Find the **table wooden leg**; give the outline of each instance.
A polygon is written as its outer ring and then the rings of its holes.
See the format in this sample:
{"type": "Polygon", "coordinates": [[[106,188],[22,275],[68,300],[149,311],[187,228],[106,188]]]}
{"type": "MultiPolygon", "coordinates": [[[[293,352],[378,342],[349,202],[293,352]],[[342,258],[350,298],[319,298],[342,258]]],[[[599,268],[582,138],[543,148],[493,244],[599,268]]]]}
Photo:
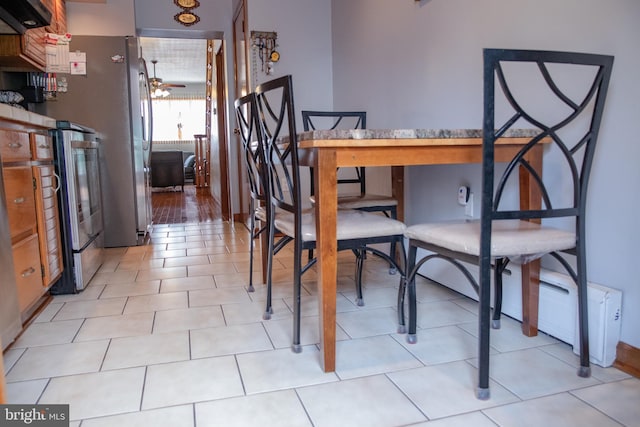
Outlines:
{"type": "MultiPolygon", "coordinates": [[[[539,288],[540,260],[536,260],[529,263],[522,265],[522,331],[525,336],[536,336],[538,332],[539,288]]],[[[541,198],[541,194],[535,180],[529,174],[524,168],[520,168],[520,206],[522,210],[531,209],[538,209],[542,206],[541,198]]],[[[541,177],[542,175],[542,147],[536,147],[526,158],[541,177]]]]}
{"type": "Polygon", "coordinates": [[[325,372],[335,372],[336,326],[337,246],[336,228],[337,224],[337,175],[336,152],[329,150],[318,150],[317,165],[314,170],[316,186],[316,220],[318,268],[318,297],[320,320],[320,349],[322,361],[322,366],[325,372]]]}
{"type": "Polygon", "coordinates": [[[530,337],[538,335],[538,320],[539,298],[539,283],[540,259],[522,265],[522,304],[523,308],[522,317],[522,330],[523,334],[530,337]]]}

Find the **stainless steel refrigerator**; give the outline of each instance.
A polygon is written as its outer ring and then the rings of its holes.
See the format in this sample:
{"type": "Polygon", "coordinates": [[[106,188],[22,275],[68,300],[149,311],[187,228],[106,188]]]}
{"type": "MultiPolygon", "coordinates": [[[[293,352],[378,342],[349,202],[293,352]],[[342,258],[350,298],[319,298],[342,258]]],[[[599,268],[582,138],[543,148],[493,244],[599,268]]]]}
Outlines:
{"type": "Polygon", "coordinates": [[[152,224],[150,174],[150,156],[152,141],[151,131],[152,125],[151,103],[146,65],[142,59],[137,38],[133,37],[99,36],[73,36],[70,45],[70,52],[86,52],[86,75],[64,74],[57,77],[65,77],[67,81],[67,92],[58,92],[56,98],[38,106],[38,112],[56,119],[78,123],[95,129],[102,137],[100,160],[103,201],[104,247],[133,246],[143,244],[152,224]]]}

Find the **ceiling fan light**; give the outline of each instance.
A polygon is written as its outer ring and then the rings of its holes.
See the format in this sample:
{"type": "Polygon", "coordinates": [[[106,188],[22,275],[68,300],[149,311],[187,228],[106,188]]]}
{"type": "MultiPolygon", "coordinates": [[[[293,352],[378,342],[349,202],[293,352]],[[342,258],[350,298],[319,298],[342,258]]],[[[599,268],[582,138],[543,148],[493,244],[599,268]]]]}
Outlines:
{"type": "Polygon", "coordinates": [[[158,88],[153,89],[151,92],[151,97],[153,98],[157,98],[161,97],[164,98],[170,95],[170,93],[168,90],[164,89],[158,87],[158,88]]]}

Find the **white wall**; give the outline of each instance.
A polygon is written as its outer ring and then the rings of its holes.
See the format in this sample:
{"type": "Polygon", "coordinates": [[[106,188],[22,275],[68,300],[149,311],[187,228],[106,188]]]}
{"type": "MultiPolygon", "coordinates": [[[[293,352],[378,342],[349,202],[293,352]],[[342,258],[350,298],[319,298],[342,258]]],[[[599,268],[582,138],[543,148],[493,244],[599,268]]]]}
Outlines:
{"type": "MultiPolygon", "coordinates": [[[[482,47],[571,50],[615,55],[615,64],[591,178],[587,222],[588,280],[623,291],[622,341],[640,348],[640,280],[635,268],[640,261],[636,247],[639,234],[635,227],[637,214],[640,210],[640,169],[637,165],[640,154],[635,128],[640,112],[639,57],[636,44],[640,37],[640,3],[635,0],[614,0],[606,2],[591,0],[539,0],[535,2],[515,2],[511,0],[424,0],[420,1],[354,0],[332,0],[334,85],[333,90],[335,108],[359,107],[368,110],[368,126],[372,128],[480,128],[482,118],[482,47]]],[[[414,167],[407,170],[407,224],[429,219],[463,216],[463,209],[456,205],[455,193],[459,184],[471,184],[472,191],[479,192],[480,174],[479,165],[414,167]]]]}
{"type": "Polygon", "coordinates": [[[227,35],[231,41],[230,31],[233,17],[232,0],[200,1],[200,5],[192,11],[200,18],[199,22],[190,26],[184,26],[175,20],[174,16],[182,10],[171,1],[145,0],[133,0],[135,7],[135,22],[136,28],[150,30],[154,29],[163,30],[186,31],[198,32],[211,31],[224,32],[227,39],[227,35]]]}
{"type": "MultiPolygon", "coordinates": [[[[249,30],[277,32],[278,51],[281,56],[279,62],[275,64],[274,71],[270,76],[258,70],[258,83],[270,80],[288,74],[292,74],[298,127],[302,126],[300,111],[304,109],[331,109],[333,101],[332,89],[333,85],[331,45],[331,5],[329,0],[248,0],[248,12],[249,30]]],[[[260,68],[260,59],[256,63],[260,68]]]]}
{"type": "MultiPolygon", "coordinates": [[[[275,64],[273,74],[267,75],[259,69],[257,73],[257,84],[288,74],[292,75],[297,127],[298,131],[302,131],[302,120],[300,111],[306,109],[331,109],[333,102],[333,86],[331,46],[331,0],[248,0],[248,31],[275,31],[278,36],[277,42],[281,60],[275,64]]],[[[301,173],[302,199],[307,200],[309,185],[309,174],[301,173]]],[[[258,58],[257,63],[258,69],[261,64],[258,58]]]]}
{"type": "Polygon", "coordinates": [[[104,3],[80,3],[67,0],[66,4],[67,14],[67,31],[73,35],[87,35],[118,36],[135,35],[135,29],[134,6],[133,0],[108,0],[104,3]]]}

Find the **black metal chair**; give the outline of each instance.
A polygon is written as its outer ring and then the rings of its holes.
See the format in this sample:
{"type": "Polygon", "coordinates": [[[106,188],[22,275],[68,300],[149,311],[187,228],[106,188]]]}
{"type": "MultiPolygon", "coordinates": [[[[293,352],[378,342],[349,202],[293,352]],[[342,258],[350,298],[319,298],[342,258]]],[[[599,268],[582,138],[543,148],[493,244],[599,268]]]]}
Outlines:
{"type": "MultiPolygon", "coordinates": [[[[242,145],[242,153],[248,176],[250,203],[249,211],[251,245],[250,249],[249,292],[255,291],[253,284],[254,246],[254,240],[262,235],[263,240],[268,238],[270,204],[269,203],[265,160],[262,134],[257,118],[256,95],[252,93],[238,99],[234,102],[239,133],[242,145]]],[[[262,266],[265,267],[266,255],[263,248],[262,266]]]]}
{"type": "MultiPolygon", "coordinates": [[[[270,213],[274,226],[270,228],[269,239],[274,254],[270,254],[268,270],[270,274],[274,255],[292,240],[294,245],[294,309],[293,352],[300,352],[300,321],[301,277],[315,263],[316,258],[302,265],[302,251],[315,248],[316,242],[316,219],[314,210],[303,211],[298,155],[293,92],[291,76],[286,76],[261,84],[256,89],[259,117],[265,141],[266,164],[268,165],[269,192],[272,206],[270,213]],[[284,236],[275,242],[275,228],[284,236]]],[[[356,280],[359,304],[362,300],[362,276],[364,252],[370,252],[382,257],[395,266],[401,273],[399,296],[399,320],[403,325],[404,270],[388,255],[368,246],[375,243],[403,242],[404,223],[385,216],[362,211],[340,209],[337,215],[337,250],[352,250],[356,255],[356,280]]],[[[268,273],[268,298],[265,318],[271,315],[271,275],[268,273]]]]}
{"type": "Polygon", "coordinates": [[[407,267],[409,326],[408,343],[416,343],[416,300],[415,277],[420,267],[428,260],[438,258],[447,260],[463,272],[479,294],[479,378],[477,398],[489,399],[489,346],[491,269],[495,270],[495,294],[493,326],[499,328],[502,292],[502,274],[510,261],[516,259],[523,264],[548,254],[564,268],[577,284],[580,343],[580,361],[579,376],[590,376],[588,333],[585,223],[587,187],[614,57],[609,56],[562,52],[484,49],[484,98],[482,192],[481,220],[414,225],[407,228],[405,235],[409,240],[407,267]],[[503,169],[494,165],[494,148],[500,138],[519,128],[530,129],[531,138],[503,169]],[[504,195],[517,188],[519,175],[533,179],[542,195],[542,207],[518,208],[504,195]],[[545,149],[546,181],[527,160],[527,153],[541,145],[545,149]],[[460,261],[479,264],[479,278],[478,282],[460,261]],[[431,252],[416,262],[418,247],[431,252]],[[576,268],[572,266],[565,254],[575,255],[576,268]],[[560,181],[567,189],[558,189],[560,181]]]}
{"type": "MultiPolygon", "coordinates": [[[[355,167],[340,171],[337,182],[339,187],[350,189],[355,185],[358,189],[355,193],[351,190],[344,194],[338,194],[338,207],[344,209],[356,209],[371,212],[381,212],[390,218],[397,219],[397,199],[391,196],[366,192],[366,167],[355,167]]],[[[366,111],[318,111],[302,110],[303,127],[304,131],[332,129],[366,129],[366,111]]],[[[315,186],[313,168],[310,168],[310,193],[312,201],[315,194],[315,186]]],[[[396,254],[395,244],[391,243],[390,254],[396,254]]],[[[389,273],[395,273],[393,265],[389,273]]]]}

